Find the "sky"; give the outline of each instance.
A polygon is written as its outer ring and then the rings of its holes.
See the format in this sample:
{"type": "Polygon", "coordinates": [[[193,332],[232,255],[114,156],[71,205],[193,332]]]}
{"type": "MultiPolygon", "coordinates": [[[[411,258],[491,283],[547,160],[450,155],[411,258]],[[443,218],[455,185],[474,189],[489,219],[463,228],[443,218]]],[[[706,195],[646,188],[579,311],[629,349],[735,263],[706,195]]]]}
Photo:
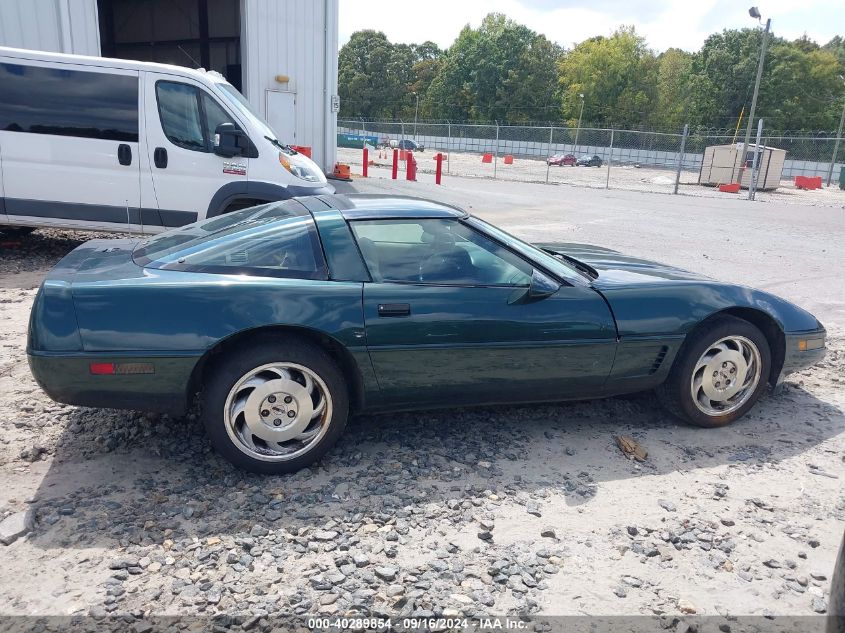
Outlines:
{"type": "Polygon", "coordinates": [[[568,48],[574,44],[594,35],[608,35],[621,24],[634,25],[639,33],[645,36],[650,47],[659,51],[672,47],[693,51],[698,50],[708,35],[726,28],[752,27],[758,22],[748,16],[748,8],[755,1],[764,19],[772,18],[772,31],[778,36],[794,39],[806,34],[822,45],[837,34],[845,35],[845,3],[841,0],[505,0],[340,0],[339,38],[341,47],[356,30],[371,29],[383,31],[392,43],[416,43],[431,40],[443,48],[448,47],[467,23],[476,28],[487,13],[500,12],[568,48]]]}

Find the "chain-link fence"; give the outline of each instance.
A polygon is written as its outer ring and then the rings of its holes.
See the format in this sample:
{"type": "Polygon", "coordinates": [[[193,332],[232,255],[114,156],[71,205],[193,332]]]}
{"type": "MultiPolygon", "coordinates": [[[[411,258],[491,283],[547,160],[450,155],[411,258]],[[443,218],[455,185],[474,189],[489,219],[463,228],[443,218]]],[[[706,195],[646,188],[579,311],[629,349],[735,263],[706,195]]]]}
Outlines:
{"type": "Polygon", "coordinates": [[[836,134],[787,133],[763,131],[758,150],[755,133],[743,159],[742,153],[743,131],[712,129],[687,130],[677,133],[609,129],[483,124],[346,120],[338,120],[338,150],[341,161],[361,166],[363,142],[377,149],[370,157],[376,165],[389,166],[392,156],[390,149],[409,139],[425,149],[414,153],[420,172],[434,172],[436,153],[445,154],[444,174],[452,175],[673,193],[705,195],[723,185],[738,183],[743,190],[754,184],[761,191],[796,190],[795,176],[821,177],[823,184],[838,185],[845,152],[845,142],[838,147],[836,134]]]}

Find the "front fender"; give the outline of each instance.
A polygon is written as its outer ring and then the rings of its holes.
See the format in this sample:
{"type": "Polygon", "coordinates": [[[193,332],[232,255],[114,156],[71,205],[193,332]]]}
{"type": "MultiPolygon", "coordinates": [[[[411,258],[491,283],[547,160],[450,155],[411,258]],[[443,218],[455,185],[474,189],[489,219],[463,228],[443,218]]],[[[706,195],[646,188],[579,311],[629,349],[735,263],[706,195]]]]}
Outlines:
{"type": "Polygon", "coordinates": [[[604,288],[600,290],[610,305],[616,320],[619,336],[667,335],[672,336],[685,335],[699,323],[717,313],[734,308],[743,308],[757,310],[772,318],[785,333],[819,330],[823,327],[812,314],[785,300],[769,293],[742,286],[706,281],[689,280],[670,283],[660,283],[604,288]]]}

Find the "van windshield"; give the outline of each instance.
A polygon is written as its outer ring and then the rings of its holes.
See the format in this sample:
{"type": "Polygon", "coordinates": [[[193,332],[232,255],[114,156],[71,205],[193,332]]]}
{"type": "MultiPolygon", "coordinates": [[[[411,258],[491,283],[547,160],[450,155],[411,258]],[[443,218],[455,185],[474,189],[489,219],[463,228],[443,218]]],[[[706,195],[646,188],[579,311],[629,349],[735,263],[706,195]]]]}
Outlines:
{"type": "Polygon", "coordinates": [[[255,111],[252,106],[240,92],[235,87],[228,83],[221,82],[216,84],[230,105],[260,129],[263,135],[278,142],[278,138],[276,133],[260,114],[255,111]]]}

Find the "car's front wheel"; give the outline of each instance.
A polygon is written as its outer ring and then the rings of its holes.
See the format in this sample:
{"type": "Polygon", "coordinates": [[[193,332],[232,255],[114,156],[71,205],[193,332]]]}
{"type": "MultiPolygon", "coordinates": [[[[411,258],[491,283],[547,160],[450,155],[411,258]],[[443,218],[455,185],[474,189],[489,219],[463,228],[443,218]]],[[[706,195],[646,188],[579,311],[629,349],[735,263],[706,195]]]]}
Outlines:
{"type": "Polygon", "coordinates": [[[305,341],[289,337],[266,337],[225,355],[216,363],[201,395],[201,413],[204,424],[215,449],[236,466],[254,472],[266,474],[279,474],[297,471],[315,462],[333,446],[345,428],[348,412],[348,395],[343,375],[335,362],[322,349],[305,341]]]}
{"type": "Polygon", "coordinates": [[[671,413],[692,424],[703,427],[717,427],[726,425],[741,417],[751,409],[765,390],[771,364],[771,354],[769,344],[760,330],[745,320],[726,315],[717,318],[693,333],[676,360],[665,383],[658,388],[659,399],[671,413]]]}

